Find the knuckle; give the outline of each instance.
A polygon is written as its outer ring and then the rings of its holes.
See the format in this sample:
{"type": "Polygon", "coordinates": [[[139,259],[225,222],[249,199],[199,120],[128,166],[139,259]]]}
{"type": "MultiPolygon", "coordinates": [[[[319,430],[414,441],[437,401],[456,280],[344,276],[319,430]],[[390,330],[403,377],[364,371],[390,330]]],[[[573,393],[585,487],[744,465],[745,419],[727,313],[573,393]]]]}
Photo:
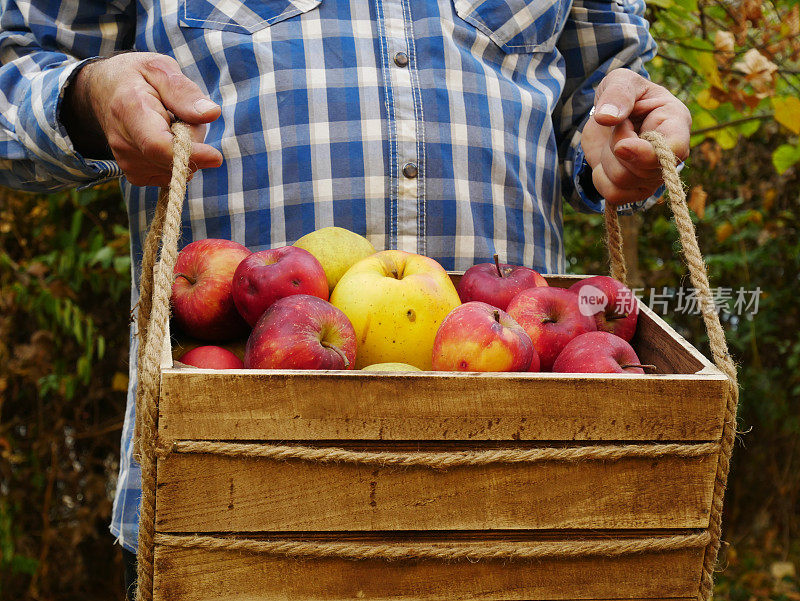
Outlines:
{"type": "Polygon", "coordinates": [[[153,72],[171,73],[180,68],[175,59],[169,56],[156,53],[148,53],[146,56],[142,57],[142,67],[147,70],[153,72]]]}

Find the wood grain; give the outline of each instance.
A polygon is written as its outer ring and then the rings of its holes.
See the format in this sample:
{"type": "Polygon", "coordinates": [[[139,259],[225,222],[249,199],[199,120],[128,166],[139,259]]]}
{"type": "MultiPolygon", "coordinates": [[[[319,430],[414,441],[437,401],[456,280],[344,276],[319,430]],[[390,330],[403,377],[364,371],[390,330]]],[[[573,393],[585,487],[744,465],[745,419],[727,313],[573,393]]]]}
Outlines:
{"type": "Polygon", "coordinates": [[[242,459],[218,456],[175,454],[159,461],[156,527],[159,532],[206,532],[414,530],[554,529],[571,528],[706,528],[708,523],[717,455],[689,459],[668,457],[657,460],[634,458],[613,462],[587,461],[577,463],[503,464],[435,470],[424,468],[394,468],[347,464],[322,464],[309,462],[242,459]]]}
{"type": "Polygon", "coordinates": [[[265,440],[350,439],[394,440],[718,440],[721,434],[725,377],[717,374],[658,376],[586,374],[581,376],[553,374],[463,374],[459,373],[369,374],[323,371],[207,370],[185,368],[163,370],[159,422],[160,434],[175,439],[265,440]]]}
{"type": "Polygon", "coordinates": [[[697,593],[703,549],[690,549],[657,554],[633,555],[615,559],[591,558],[501,562],[462,562],[450,563],[430,561],[391,562],[330,559],[291,559],[238,552],[217,552],[156,546],[155,601],[323,601],[359,599],[397,601],[479,600],[484,601],[538,600],[639,599],[688,598],[697,593]]]}

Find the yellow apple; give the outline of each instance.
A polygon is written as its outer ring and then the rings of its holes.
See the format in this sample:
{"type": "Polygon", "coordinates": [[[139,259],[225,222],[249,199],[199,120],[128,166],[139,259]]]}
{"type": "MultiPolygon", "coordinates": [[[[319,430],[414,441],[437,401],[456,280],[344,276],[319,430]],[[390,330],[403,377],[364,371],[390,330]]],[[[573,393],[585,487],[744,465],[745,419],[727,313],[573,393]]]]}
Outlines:
{"type": "Polygon", "coordinates": [[[389,362],[387,363],[380,363],[369,365],[361,369],[361,371],[378,372],[410,372],[422,371],[417,367],[405,363],[389,362]]]}
{"type": "Polygon", "coordinates": [[[386,250],[363,259],[351,267],[339,281],[330,297],[330,302],[345,313],[355,328],[357,339],[356,369],[383,362],[404,362],[424,370],[431,370],[433,342],[440,324],[451,310],[460,304],[460,299],[449,277],[440,264],[430,258],[398,250],[386,250]]]}
{"type": "Polygon", "coordinates": [[[330,292],[332,292],[338,281],[351,266],[362,259],[375,253],[376,249],[369,240],[347,229],[332,226],[319,229],[300,238],[293,246],[301,248],[309,252],[320,262],[326,275],[330,292]]]}

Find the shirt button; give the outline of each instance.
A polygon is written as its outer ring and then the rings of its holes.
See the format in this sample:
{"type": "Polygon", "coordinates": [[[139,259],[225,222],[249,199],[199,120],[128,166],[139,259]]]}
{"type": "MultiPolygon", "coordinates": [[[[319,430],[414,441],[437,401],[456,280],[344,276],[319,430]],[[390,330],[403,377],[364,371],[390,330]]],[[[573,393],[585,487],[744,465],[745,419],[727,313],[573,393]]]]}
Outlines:
{"type": "Polygon", "coordinates": [[[402,68],[406,67],[409,63],[409,59],[407,54],[403,52],[397,52],[394,57],[394,61],[396,65],[402,68]]]}
{"type": "Polygon", "coordinates": [[[418,176],[418,168],[416,164],[412,162],[407,162],[403,167],[402,171],[405,177],[409,179],[412,179],[418,176]]]}

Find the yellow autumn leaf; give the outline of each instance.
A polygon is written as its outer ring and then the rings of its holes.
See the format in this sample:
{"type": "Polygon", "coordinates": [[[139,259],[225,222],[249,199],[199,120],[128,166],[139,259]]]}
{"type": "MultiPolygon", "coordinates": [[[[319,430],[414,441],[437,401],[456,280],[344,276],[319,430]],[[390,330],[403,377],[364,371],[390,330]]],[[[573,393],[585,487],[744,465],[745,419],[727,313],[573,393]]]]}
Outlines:
{"type": "Polygon", "coordinates": [[[116,372],[113,376],[111,386],[113,390],[119,392],[123,392],[127,390],[129,380],[128,375],[122,372],[116,372]]]}
{"type": "Polygon", "coordinates": [[[704,89],[698,93],[697,98],[696,98],[699,105],[703,108],[709,110],[713,110],[719,107],[720,103],[713,97],[709,89],[704,89]]]}
{"type": "Polygon", "coordinates": [[[725,222],[716,227],[716,235],[718,243],[723,243],[733,234],[734,230],[732,224],[728,222],[725,222]]]}
{"type": "Polygon", "coordinates": [[[773,97],[772,102],[775,119],[789,130],[796,134],[800,134],[800,99],[791,95],[786,97],[773,97]]]}

